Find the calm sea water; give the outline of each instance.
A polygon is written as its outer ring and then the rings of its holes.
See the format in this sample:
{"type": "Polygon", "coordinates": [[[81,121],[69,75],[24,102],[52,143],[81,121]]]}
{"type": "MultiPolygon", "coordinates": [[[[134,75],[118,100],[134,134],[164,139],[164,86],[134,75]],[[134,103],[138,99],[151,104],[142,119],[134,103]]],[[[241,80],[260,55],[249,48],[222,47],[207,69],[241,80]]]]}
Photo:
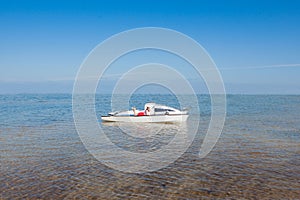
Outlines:
{"type": "MultiPolygon", "coordinates": [[[[300,199],[300,96],[262,95],[227,95],[227,117],[222,135],[212,152],[206,157],[200,160],[198,153],[209,123],[210,115],[210,99],[208,95],[198,95],[201,115],[198,132],[195,139],[190,147],[177,161],[158,171],[141,174],[123,173],[110,168],[96,160],[84,147],[75,129],[72,112],[72,96],[68,94],[21,94],[17,95],[0,95],[0,157],[1,161],[0,182],[0,199],[79,199],[83,198],[90,199],[300,199]]],[[[164,145],[172,135],[173,125],[166,125],[168,129],[164,129],[163,140],[158,146],[155,136],[151,141],[157,145],[131,145],[137,140],[123,140],[117,126],[104,124],[99,119],[99,124],[108,134],[111,140],[121,147],[134,151],[144,151],[164,145]]],[[[152,101],[176,107],[181,106],[173,95],[134,95],[130,100],[130,106],[141,108],[145,102],[152,101]]],[[[111,111],[109,95],[97,95],[96,100],[96,109],[98,117],[111,111]]],[[[188,105],[191,112],[187,126],[195,126],[194,115],[195,105],[188,105]]]]}

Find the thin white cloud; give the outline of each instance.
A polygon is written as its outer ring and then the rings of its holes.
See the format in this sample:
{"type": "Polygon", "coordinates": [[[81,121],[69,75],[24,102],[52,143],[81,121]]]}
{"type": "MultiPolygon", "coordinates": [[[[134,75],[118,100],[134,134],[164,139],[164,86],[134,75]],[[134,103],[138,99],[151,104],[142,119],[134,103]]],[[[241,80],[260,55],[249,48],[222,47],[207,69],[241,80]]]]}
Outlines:
{"type": "Polygon", "coordinates": [[[267,65],[257,66],[253,66],[237,67],[229,67],[219,68],[219,70],[245,70],[260,69],[264,69],[281,68],[289,68],[300,67],[300,64],[278,64],[276,65],[267,65]]]}
{"type": "MultiPolygon", "coordinates": [[[[73,77],[62,77],[60,78],[55,78],[49,79],[46,81],[73,81],[77,78],[73,77]]],[[[111,79],[118,78],[122,76],[122,74],[110,74],[102,76],[102,79],[111,79]]],[[[99,77],[97,76],[86,76],[80,79],[83,80],[93,80],[97,79],[98,81],[99,77]]]]}
{"type": "MultiPolygon", "coordinates": [[[[229,67],[217,68],[221,71],[234,70],[252,70],[267,69],[292,68],[296,68],[300,67],[300,64],[277,64],[275,65],[271,65],[251,66],[244,66],[236,67],[229,67]]],[[[5,82],[35,82],[54,81],[74,81],[75,79],[75,77],[62,77],[60,78],[52,78],[45,80],[40,80],[16,79],[1,79],[0,81],[5,82]]],[[[117,73],[115,74],[107,74],[103,76],[102,75],[102,79],[116,79],[120,78],[123,74],[117,73]]],[[[95,76],[87,76],[89,77],[84,77],[84,80],[92,80],[99,79],[99,77],[95,76]]],[[[209,69],[203,69],[206,70],[211,70],[209,69]]]]}

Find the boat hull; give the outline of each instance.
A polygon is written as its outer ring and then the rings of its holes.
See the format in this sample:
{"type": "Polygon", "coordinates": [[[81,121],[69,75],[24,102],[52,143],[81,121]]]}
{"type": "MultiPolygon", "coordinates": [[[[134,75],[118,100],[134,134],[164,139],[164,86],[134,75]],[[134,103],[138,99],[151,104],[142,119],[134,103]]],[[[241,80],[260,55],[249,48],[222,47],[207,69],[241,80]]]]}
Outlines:
{"type": "Polygon", "coordinates": [[[188,116],[189,115],[154,115],[152,116],[103,116],[101,117],[102,121],[107,122],[125,122],[144,123],[159,123],[178,122],[183,122],[187,120],[188,116]]]}

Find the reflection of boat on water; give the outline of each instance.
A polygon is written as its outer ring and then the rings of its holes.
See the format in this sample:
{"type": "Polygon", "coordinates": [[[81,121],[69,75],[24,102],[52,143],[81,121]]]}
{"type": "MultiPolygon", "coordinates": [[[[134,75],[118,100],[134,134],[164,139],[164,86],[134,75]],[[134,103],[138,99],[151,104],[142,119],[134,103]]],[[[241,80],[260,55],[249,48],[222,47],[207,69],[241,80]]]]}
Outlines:
{"type": "Polygon", "coordinates": [[[157,122],[155,123],[164,122],[182,122],[186,121],[188,117],[188,113],[187,110],[179,110],[175,108],[163,105],[152,103],[148,103],[143,107],[146,109],[142,110],[137,110],[135,109],[127,111],[122,111],[112,112],[107,115],[108,116],[103,116],[101,117],[102,121],[107,122],[157,122]],[[148,107],[150,109],[148,113],[144,113],[148,107]]]}
{"type": "MultiPolygon", "coordinates": [[[[180,122],[176,123],[172,122],[158,123],[138,123],[118,122],[105,122],[105,121],[101,123],[101,127],[105,133],[108,133],[109,137],[114,139],[118,143],[131,136],[132,138],[128,140],[143,139],[141,138],[146,138],[150,139],[143,142],[148,142],[152,141],[156,138],[161,138],[160,142],[166,141],[166,145],[176,134],[188,135],[188,125],[187,121],[185,122],[180,122]]],[[[139,145],[143,141],[139,140],[139,145]]]]}

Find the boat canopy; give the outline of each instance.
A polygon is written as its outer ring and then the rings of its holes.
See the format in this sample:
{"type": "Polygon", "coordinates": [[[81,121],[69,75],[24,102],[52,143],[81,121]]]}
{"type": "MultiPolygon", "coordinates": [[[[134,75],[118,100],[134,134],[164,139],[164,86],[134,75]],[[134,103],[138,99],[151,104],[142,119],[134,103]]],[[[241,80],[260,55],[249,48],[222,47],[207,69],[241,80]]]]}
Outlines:
{"type": "Polygon", "coordinates": [[[150,115],[159,114],[171,113],[178,114],[182,113],[181,111],[172,107],[167,106],[159,104],[153,103],[146,103],[144,107],[145,110],[148,107],[150,107],[150,115]]]}

